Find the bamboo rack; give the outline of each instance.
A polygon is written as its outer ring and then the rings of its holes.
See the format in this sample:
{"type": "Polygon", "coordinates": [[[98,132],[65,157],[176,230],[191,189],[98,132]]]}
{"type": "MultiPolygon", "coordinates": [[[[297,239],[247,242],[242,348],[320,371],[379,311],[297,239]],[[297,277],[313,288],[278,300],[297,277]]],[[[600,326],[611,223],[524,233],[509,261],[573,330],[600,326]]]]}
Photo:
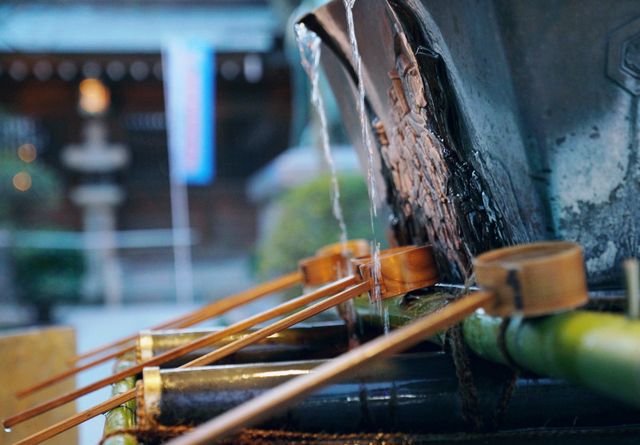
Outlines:
{"type": "MultiPolygon", "coordinates": [[[[200,366],[209,364],[273,334],[347,301],[363,293],[372,290],[375,281],[371,277],[371,271],[375,269],[371,261],[359,261],[358,266],[359,275],[342,279],[299,298],[282,304],[259,315],[273,318],[300,307],[300,300],[308,302],[317,300],[327,295],[332,295],[312,305],[186,364],[182,367],[200,366]]],[[[389,286],[384,288],[385,296],[391,296],[435,284],[437,276],[430,246],[391,249],[380,257],[380,276],[387,278],[389,286]]],[[[37,444],[135,397],[133,390],[114,397],[88,410],[66,419],[19,442],[15,445],[37,444]]],[[[44,404],[6,420],[5,426],[18,423],[85,393],[137,372],[146,366],[151,366],[179,353],[170,351],[143,364],[139,364],[130,369],[44,404]]],[[[251,317],[251,323],[245,320],[219,332],[192,343],[187,348],[183,347],[175,350],[197,349],[228,334],[248,328],[262,321],[259,316],[251,317]]]]}
{"type": "MultiPolygon", "coordinates": [[[[192,445],[208,443],[224,438],[244,427],[251,426],[267,418],[324,385],[377,359],[410,347],[441,330],[461,321],[481,307],[493,313],[508,313],[534,316],[573,308],[577,305],[585,303],[588,298],[581,249],[575,243],[547,242],[500,249],[483,254],[474,261],[476,276],[480,285],[488,289],[474,292],[385,336],[371,341],[319,367],[312,373],[295,378],[215,418],[183,436],[170,441],[170,445],[192,445]]],[[[360,264],[360,273],[370,277],[374,272],[370,264],[360,264]]],[[[403,272],[404,268],[392,269],[403,272]]],[[[393,287],[394,281],[388,280],[393,287]]]]}

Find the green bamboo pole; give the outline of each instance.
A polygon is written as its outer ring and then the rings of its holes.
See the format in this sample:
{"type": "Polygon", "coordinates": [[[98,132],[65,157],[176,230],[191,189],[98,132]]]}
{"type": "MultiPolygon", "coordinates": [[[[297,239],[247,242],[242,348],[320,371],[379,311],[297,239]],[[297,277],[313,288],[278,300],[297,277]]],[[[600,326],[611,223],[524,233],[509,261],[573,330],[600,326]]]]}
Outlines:
{"type": "MultiPolygon", "coordinates": [[[[136,401],[133,399],[110,411],[106,415],[103,438],[117,431],[136,428],[136,401]]],[[[129,434],[116,434],[105,439],[101,445],[138,445],[136,437],[129,434]]],[[[135,376],[131,376],[120,381],[112,385],[112,396],[126,392],[134,388],[136,383],[135,376]]],[[[129,354],[120,358],[116,363],[114,367],[114,372],[118,372],[130,367],[136,363],[134,354],[129,354]]]]}
{"type": "MultiPolygon", "coordinates": [[[[584,386],[640,408],[640,321],[632,320],[621,314],[576,310],[556,315],[527,319],[513,319],[505,332],[505,346],[510,358],[520,367],[544,376],[561,378],[584,386]]],[[[503,355],[500,346],[500,326],[503,319],[477,313],[463,321],[463,334],[465,342],[472,351],[485,359],[504,364],[508,361],[503,355]]],[[[403,325],[415,318],[429,313],[446,303],[450,296],[445,293],[435,293],[425,297],[417,297],[407,303],[400,298],[383,302],[383,310],[387,310],[390,327],[395,327],[403,325]]],[[[366,300],[358,300],[357,304],[358,312],[370,322],[377,324],[382,323],[382,319],[371,307],[366,300]]]]}
{"type": "MultiPolygon", "coordinates": [[[[532,319],[513,319],[505,332],[505,346],[510,357],[518,366],[539,374],[564,379],[590,388],[640,408],[640,322],[632,320],[620,314],[577,310],[552,316],[532,319]]],[[[466,344],[477,354],[488,359],[506,363],[498,343],[500,319],[476,313],[463,322],[463,333],[466,344]]]]}

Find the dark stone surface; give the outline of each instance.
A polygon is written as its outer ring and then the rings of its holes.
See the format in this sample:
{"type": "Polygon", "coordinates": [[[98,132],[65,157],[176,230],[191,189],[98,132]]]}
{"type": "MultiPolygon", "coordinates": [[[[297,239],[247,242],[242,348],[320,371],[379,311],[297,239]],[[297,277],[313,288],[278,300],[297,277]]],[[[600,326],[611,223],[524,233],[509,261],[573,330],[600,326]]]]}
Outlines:
{"type": "MultiPolygon", "coordinates": [[[[632,1],[602,2],[595,0],[489,1],[373,0],[356,2],[354,12],[372,133],[376,135],[376,167],[381,175],[382,191],[394,213],[393,230],[401,243],[433,242],[444,277],[457,280],[467,278],[472,255],[503,245],[553,238],[577,241],[583,245],[590,283],[596,286],[619,285],[619,261],[628,256],[640,256],[640,199],[640,162],[638,158],[638,99],[612,72],[635,79],[636,21],[640,14],[640,3],[632,1]]],[[[357,115],[355,77],[342,1],[334,1],[302,20],[324,39],[323,60],[353,143],[364,154],[357,115]]]]}

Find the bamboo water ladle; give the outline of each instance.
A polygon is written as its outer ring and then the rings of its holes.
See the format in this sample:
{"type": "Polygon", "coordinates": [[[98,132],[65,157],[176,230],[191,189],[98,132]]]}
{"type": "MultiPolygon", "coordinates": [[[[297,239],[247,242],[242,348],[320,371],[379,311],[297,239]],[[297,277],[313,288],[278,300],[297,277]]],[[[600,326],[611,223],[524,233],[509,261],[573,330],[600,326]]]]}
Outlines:
{"type": "MultiPolygon", "coordinates": [[[[273,293],[285,290],[298,284],[314,287],[333,281],[340,277],[348,275],[341,270],[347,268],[349,258],[365,255],[369,252],[369,244],[364,240],[358,239],[340,243],[330,244],[318,250],[316,256],[300,262],[298,271],[274,279],[243,292],[221,299],[173,320],[154,326],[151,330],[168,328],[185,328],[225,313],[240,306],[250,303],[260,298],[273,293]]],[[[127,352],[135,350],[137,334],[134,334],[83,355],[88,356],[108,349],[119,348],[114,351],[89,362],[62,372],[30,386],[17,392],[15,397],[22,398],[109,360],[117,357],[127,352]],[[133,341],[132,345],[124,346],[133,341]]]]}
{"type": "MultiPolygon", "coordinates": [[[[262,322],[284,314],[327,295],[331,296],[188,363],[180,367],[191,367],[209,364],[254,343],[372,289],[373,280],[363,279],[363,275],[357,274],[333,282],[317,290],[285,303],[188,344],[168,352],[81,389],[58,398],[13,417],[5,420],[4,425],[8,427],[70,401],[84,394],[139,372],[146,366],[153,366],[175,358],[185,353],[194,351],[229,335],[241,332],[262,322]]],[[[393,284],[392,289],[400,294],[435,284],[437,280],[437,274],[431,248],[424,246],[391,249],[387,252],[382,252],[380,258],[382,277],[388,277],[393,284]],[[404,273],[395,269],[406,269],[404,273]]],[[[135,398],[135,389],[116,396],[86,411],[77,414],[18,442],[19,445],[35,444],[54,436],[95,416],[114,408],[127,401],[135,398]]],[[[392,296],[389,289],[387,296],[392,296]]]]}
{"type": "MultiPolygon", "coordinates": [[[[170,441],[168,445],[193,445],[207,443],[223,438],[244,427],[254,425],[330,382],[376,359],[408,348],[441,330],[453,325],[480,308],[499,316],[511,315],[536,316],[574,308],[587,302],[588,296],[581,248],[574,243],[558,242],[547,242],[499,249],[479,256],[474,262],[475,271],[478,284],[485,289],[468,295],[432,314],[421,318],[385,336],[377,338],[318,367],[312,373],[297,377],[203,424],[191,432],[170,441]]],[[[360,265],[360,273],[368,277],[371,273],[370,265],[360,265]]]]}

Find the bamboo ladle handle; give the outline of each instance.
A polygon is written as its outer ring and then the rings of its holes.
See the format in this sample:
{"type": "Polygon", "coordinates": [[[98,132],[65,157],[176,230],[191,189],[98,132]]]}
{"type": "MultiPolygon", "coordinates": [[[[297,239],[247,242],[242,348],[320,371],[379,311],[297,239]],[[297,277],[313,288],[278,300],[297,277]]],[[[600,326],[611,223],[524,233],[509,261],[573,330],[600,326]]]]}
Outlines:
{"type": "MultiPolygon", "coordinates": [[[[301,283],[307,286],[316,287],[335,281],[348,275],[348,268],[347,263],[350,257],[369,252],[369,244],[363,240],[358,239],[340,243],[331,244],[320,249],[314,257],[304,259],[299,262],[299,271],[274,279],[248,290],[214,302],[204,307],[166,323],[155,328],[171,326],[178,328],[188,327],[227,312],[235,308],[249,303],[269,294],[287,289],[301,283]]],[[[108,354],[50,377],[17,392],[16,397],[23,398],[49,386],[116,357],[126,352],[135,350],[135,343],[116,350],[108,354]]],[[[128,341],[138,336],[134,336],[123,339],[128,341]]],[[[112,345],[123,344],[121,340],[112,345]]],[[[100,348],[105,351],[110,348],[100,348]]]]}
{"type": "Polygon", "coordinates": [[[62,395],[7,418],[3,422],[5,428],[9,428],[31,418],[72,401],[84,395],[116,382],[124,378],[135,375],[147,366],[156,366],[165,363],[219,341],[229,335],[242,332],[258,324],[282,315],[319,299],[336,293],[356,283],[358,279],[351,277],[333,283],[273,308],[236,323],[222,330],[208,334],[185,345],[180,346],[148,360],[140,363],[83,387],[62,395]]]}
{"type": "MultiPolygon", "coordinates": [[[[364,292],[368,289],[368,283],[359,283],[330,297],[250,334],[211,352],[182,366],[183,368],[206,365],[223,358],[245,347],[297,323],[305,320],[327,309],[337,305],[364,292]]],[[[135,399],[135,390],[133,389],[113,397],[89,409],[61,421],[26,438],[15,443],[14,445],[36,445],[90,419],[119,406],[127,401],[135,399]]]]}
{"type": "MultiPolygon", "coordinates": [[[[169,328],[177,328],[186,327],[220,314],[225,312],[230,309],[253,301],[265,295],[292,287],[301,283],[303,278],[299,271],[296,271],[276,278],[247,290],[213,302],[203,307],[197,309],[173,319],[154,326],[148,329],[155,330],[169,328]]],[[[70,360],[76,362],[115,348],[124,347],[130,343],[135,341],[137,337],[136,333],[78,355],[70,360]]]]}
{"type": "MultiPolygon", "coordinates": [[[[343,242],[330,244],[318,249],[315,256],[322,256],[336,254],[342,254],[348,257],[355,257],[366,255],[369,251],[369,244],[366,240],[360,239],[356,239],[343,242]]],[[[178,317],[148,328],[150,330],[187,327],[197,322],[186,324],[193,317],[213,306],[211,314],[207,319],[220,313],[215,308],[219,301],[216,301],[202,308],[200,308],[178,317]]],[[[138,334],[133,334],[115,341],[77,355],[69,360],[72,364],[77,362],[114,348],[123,347],[136,340],[138,334]]],[[[303,278],[298,271],[285,275],[231,297],[228,297],[224,300],[243,300],[237,295],[244,295],[244,303],[238,302],[236,306],[253,300],[248,294],[260,293],[260,286],[266,286],[270,283],[285,281],[293,276],[297,278],[294,283],[287,287],[302,283],[303,278]]],[[[96,363],[100,363],[116,356],[118,351],[110,353],[108,358],[96,363]]],[[[317,284],[321,285],[335,280],[334,278],[317,284]]]]}
{"type": "MultiPolygon", "coordinates": [[[[187,327],[222,314],[242,305],[247,304],[257,299],[269,294],[287,289],[296,285],[302,282],[302,275],[299,271],[291,274],[285,275],[253,288],[247,291],[242,292],[212,303],[201,309],[196,313],[189,314],[189,317],[183,317],[176,327],[187,327]]],[[[16,397],[23,398],[40,390],[48,387],[56,383],[64,380],[80,372],[98,365],[129,351],[135,350],[135,344],[130,346],[124,347],[104,356],[62,372],[21,390],[16,393],[16,397]]],[[[132,338],[137,338],[137,335],[132,338]]]]}

